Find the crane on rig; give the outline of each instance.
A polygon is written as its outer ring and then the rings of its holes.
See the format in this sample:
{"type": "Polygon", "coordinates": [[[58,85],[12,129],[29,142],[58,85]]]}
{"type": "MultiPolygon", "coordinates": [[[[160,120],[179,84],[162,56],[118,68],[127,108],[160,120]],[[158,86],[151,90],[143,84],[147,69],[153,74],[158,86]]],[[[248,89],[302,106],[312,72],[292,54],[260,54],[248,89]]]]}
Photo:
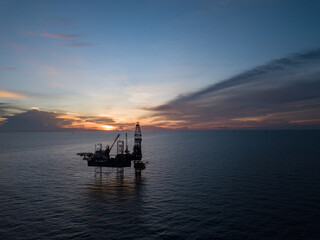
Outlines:
{"type": "Polygon", "coordinates": [[[109,148],[109,146],[108,144],[105,151],[105,155],[108,156],[109,156],[110,152],[112,149],[117,140],[120,136],[120,134],[118,134],[113,142],[109,148]]]}

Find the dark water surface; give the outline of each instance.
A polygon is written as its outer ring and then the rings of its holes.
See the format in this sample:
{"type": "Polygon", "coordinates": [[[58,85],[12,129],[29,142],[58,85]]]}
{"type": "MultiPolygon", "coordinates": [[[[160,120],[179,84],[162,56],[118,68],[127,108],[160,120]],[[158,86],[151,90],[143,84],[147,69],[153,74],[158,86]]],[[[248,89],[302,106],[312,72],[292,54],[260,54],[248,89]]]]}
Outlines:
{"type": "MultiPolygon", "coordinates": [[[[94,168],[88,166],[75,153],[83,151],[92,151],[96,142],[108,143],[117,135],[111,132],[71,133],[0,133],[0,239],[64,239],[68,238],[87,239],[117,239],[122,238],[135,239],[312,239],[320,239],[320,131],[178,131],[176,132],[143,132],[143,158],[150,163],[140,179],[135,177],[133,168],[126,168],[123,176],[114,169],[105,169],[102,178],[94,173],[94,168]]],[[[132,133],[129,134],[130,149],[132,149],[132,133]]]]}

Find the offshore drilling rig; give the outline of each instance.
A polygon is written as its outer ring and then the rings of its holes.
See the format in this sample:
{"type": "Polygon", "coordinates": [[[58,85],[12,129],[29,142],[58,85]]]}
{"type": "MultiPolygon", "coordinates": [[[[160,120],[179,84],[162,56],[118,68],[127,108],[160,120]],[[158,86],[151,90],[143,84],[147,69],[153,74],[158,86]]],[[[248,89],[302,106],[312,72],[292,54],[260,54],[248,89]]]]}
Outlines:
{"type": "Polygon", "coordinates": [[[83,160],[87,161],[88,166],[100,167],[100,174],[102,167],[107,167],[118,168],[131,167],[131,162],[133,161],[136,174],[141,174],[141,171],[145,169],[146,163],[141,161],[142,159],[142,152],[141,148],[142,136],[140,126],[138,121],[135,128],[134,141],[134,145],[132,154],[128,149],[128,145],[127,134],[126,132],[125,150],[124,147],[124,140],[118,140],[121,134],[118,134],[110,146],[107,145],[104,151],[101,143],[95,145],[95,152],[93,153],[89,152],[85,152],[77,153],[77,155],[82,156],[83,160]],[[117,141],[117,153],[115,156],[111,156],[110,153],[114,146],[117,141]]]}

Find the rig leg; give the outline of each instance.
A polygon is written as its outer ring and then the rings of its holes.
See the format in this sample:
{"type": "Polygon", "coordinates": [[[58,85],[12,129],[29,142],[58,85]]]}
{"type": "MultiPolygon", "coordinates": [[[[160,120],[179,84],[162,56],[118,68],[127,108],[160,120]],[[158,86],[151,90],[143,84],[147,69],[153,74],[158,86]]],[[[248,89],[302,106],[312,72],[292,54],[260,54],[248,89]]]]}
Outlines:
{"type": "Polygon", "coordinates": [[[124,175],[124,168],[117,168],[117,174],[121,177],[125,176],[124,175]]]}
{"type": "Polygon", "coordinates": [[[98,173],[100,174],[100,179],[102,176],[102,167],[95,167],[95,178],[98,173]]]}
{"type": "Polygon", "coordinates": [[[139,169],[135,168],[135,176],[141,176],[141,169],[139,169]]]}

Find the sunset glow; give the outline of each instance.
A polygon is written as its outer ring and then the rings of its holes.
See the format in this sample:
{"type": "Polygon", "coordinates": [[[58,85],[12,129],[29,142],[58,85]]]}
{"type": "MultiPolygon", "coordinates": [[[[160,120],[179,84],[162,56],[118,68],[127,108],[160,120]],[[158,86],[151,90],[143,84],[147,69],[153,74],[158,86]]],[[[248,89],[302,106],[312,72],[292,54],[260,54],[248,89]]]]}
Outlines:
{"type": "Polygon", "coordinates": [[[0,64],[0,129],[15,129],[18,122],[30,122],[30,126],[24,124],[26,132],[32,125],[32,129],[89,130],[117,130],[132,129],[132,124],[138,121],[143,122],[147,129],[214,129],[273,128],[320,128],[319,118],[320,94],[319,80],[320,56],[319,44],[320,34],[318,24],[314,24],[320,15],[316,1],[295,1],[283,0],[281,4],[276,1],[264,1],[254,4],[250,1],[140,1],[108,1],[82,2],[75,6],[73,1],[34,1],[34,5],[22,1],[6,1],[2,6],[1,22],[5,23],[2,29],[0,64]],[[307,18],[300,11],[309,13],[307,18]]]}
{"type": "Polygon", "coordinates": [[[113,126],[103,125],[105,126],[102,126],[104,130],[108,131],[115,130],[115,127],[113,126]]]}

